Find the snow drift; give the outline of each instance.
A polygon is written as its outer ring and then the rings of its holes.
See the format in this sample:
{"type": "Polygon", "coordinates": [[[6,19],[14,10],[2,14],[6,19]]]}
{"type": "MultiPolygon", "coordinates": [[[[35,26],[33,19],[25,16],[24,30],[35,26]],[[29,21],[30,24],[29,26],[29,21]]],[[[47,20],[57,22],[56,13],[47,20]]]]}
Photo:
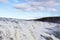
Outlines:
{"type": "Polygon", "coordinates": [[[35,20],[29,21],[17,19],[7,18],[0,18],[0,40],[60,40],[60,18],[56,19],[52,18],[55,20],[53,21],[48,21],[53,19],[48,18],[50,19],[43,21],[33,21],[35,20]],[[55,21],[55,22],[54,23],[54,21],[55,21]]]}

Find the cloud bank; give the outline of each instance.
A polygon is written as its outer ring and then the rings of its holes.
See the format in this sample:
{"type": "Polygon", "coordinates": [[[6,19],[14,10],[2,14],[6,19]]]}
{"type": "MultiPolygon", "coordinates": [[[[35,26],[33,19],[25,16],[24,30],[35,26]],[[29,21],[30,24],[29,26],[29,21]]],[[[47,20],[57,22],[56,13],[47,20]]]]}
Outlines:
{"type": "MultiPolygon", "coordinates": [[[[17,9],[23,11],[47,11],[45,10],[53,12],[58,12],[60,10],[55,7],[60,5],[60,0],[12,0],[18,4],[13,4],[12,6],[17,9]],[[23,3],[20,3],[21,2],[23,3]]],[[[8,0],[0,0],[0,2],[8,2],[8,0]]]]}
{"type": "Polygon", "coordinates": [[[0,0],[1,3],[9,3],[9,1],[7,0],[0,0]]]}
{"type": "Polygon", "coordinates": [[[43,11],[47,10],[53,12],[58,12],[58,9],[54,8],[59,5],[60,5],[60,1],[58,0],[24,0],[25,2],[21,4],[20,3],[18,4],[14,4],[14,6],[17,10],[18,9],[25,11],[43,11]]]}

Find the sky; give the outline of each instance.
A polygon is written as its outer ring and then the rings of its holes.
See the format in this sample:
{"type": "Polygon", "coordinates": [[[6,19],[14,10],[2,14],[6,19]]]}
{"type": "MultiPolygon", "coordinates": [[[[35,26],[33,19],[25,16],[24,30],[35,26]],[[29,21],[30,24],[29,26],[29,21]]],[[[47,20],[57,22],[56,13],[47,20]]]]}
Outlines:
{"type": "Polygon", "coordinates": [[[0,0],[0,17],[12,18],[25,19],[33,19],[45,17],[54,16],[60,16],[60,0],[0,0]]]}

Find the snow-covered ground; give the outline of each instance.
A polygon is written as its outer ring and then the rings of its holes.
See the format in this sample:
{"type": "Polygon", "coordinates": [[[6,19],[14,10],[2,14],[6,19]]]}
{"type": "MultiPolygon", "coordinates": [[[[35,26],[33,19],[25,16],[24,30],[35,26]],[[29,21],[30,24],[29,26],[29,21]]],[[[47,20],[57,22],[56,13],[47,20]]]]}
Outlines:
{"type": "Polygon", "coordinates": [[[15,19],[1,18],[0,19],[0,40],[60,40],[60,24],[58,23],[52,23],[48,22],[36,21],[27,21],[15,19]]]}

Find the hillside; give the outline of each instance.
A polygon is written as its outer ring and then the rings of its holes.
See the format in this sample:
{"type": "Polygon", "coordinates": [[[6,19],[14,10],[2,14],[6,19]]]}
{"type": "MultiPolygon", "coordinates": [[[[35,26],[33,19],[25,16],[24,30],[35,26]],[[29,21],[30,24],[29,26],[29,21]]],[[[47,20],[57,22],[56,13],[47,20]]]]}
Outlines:
{"type": "Polygon", "coordinates": [[[35,21],[40,21],[47,22],[58,23],[59,22],[60,23],[59,19],[60,21],[60,17],[44,17],[44,18],[32,19],[35,21]]]}
{"type": "MultiPolygon", "coordinates": [[[[0,40],[60,40],[60,20],[57,19],[57,20],[53,18],[55,20],[53,21],[49,21],[45,19],[44,20],[46,21],[39,21],[31,20],[33,21],[29,20],[31,21],[17,19],[9,18],[0,18],[0,40]],[[55,22],[54,23],[54,21],[55,21],[55,22]]],[[[51,19],[49,18],[49,20],[53,20],[51,19]]],[[[39,20],[40,20],[40,19],[39,18],[39,20]]]]}

